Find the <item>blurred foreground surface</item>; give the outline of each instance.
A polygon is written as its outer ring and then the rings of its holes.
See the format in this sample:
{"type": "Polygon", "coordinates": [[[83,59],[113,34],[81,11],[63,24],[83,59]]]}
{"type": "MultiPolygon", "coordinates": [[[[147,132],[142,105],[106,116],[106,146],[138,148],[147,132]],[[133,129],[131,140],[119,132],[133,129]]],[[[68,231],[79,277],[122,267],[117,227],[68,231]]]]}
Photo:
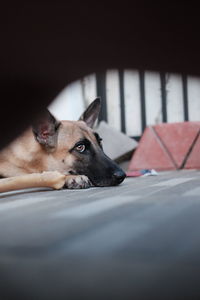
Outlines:
{"type": "Polygon", "coordinates": [[[92,188],[85,190],[35,191],[0,194],[0,299],[129,299],[200,299],[200,288],[199,284],[200,268],[200,184],[200,171],[184,170],[185,171],[163,172],[156,176],[151,176],[144,178],[128,178],[119,187],[99,188],[92,188]]]}

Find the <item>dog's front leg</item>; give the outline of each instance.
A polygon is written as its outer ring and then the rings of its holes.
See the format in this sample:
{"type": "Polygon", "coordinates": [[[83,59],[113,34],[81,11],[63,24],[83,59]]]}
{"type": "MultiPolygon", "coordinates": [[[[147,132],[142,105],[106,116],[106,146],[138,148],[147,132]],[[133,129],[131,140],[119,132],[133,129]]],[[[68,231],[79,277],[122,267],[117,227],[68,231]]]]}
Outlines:
{"type": "Polygon", "coordinates": [[[66,177],[65,186],[63,187],[70,189],[81,189],[88,188],[92,186],[92,184],[87,176],[83,175],[67,175],[66,177]]]}
{"type": "Polygon", "coordinates": [[[14,177],[5,178],[0,180],[0,192],[5,192],[22,189],[40,187],[49,187],[55,189],[61,189],[64,185],[66,176],[56,171],[48,171],[50,172],[37,173],[27,174],[14,177]]]}

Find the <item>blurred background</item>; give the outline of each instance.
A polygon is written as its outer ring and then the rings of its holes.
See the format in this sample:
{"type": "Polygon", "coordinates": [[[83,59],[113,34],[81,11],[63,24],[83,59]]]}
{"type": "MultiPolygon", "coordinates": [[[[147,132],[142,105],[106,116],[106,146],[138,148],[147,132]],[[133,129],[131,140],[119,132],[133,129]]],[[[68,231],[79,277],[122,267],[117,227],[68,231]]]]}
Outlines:
{"type": "Polygon", "coordinates": [[[138,140],[141,136],[146,126],[167,122],[168,123],[188,121],[200,121],[200,77],[182,75],[171,73],[163,73],[147,71],[141,71],[130,69],[124,70],[110,69],[104,72],[91,74],[80,79],[66,86],[49,106],[50,111],[59,119],[77,120],[87,106],[99,95],[102,101],[102,108],[99,121],[104,120],[113,128],[124,133],[129,136],[138,140]]]}

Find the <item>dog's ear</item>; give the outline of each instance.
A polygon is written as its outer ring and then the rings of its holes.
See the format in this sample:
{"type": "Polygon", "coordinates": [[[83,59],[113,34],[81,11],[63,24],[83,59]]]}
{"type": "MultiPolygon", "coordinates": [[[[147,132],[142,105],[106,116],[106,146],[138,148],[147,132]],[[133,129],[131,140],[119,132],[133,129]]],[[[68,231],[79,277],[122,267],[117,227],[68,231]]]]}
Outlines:
{"type": "Polygon", "coordinates": [[[47,151],[52,151],[56,148],[57,142],[58,129],[61,123],[47,110],[34,122],[32,126],[32,130],[35,137],[38,142],[45,147],[47,151]]]}
{"type": "Polygon", "coordinates": [[[98,117],[100,112],[101,106],[101,100],[100,98],[96,98],[88,107],[85,111],[81,116],[79,119],[79,120],[84,121],[91,129],[94,125],[94,124],[98,117]]]}

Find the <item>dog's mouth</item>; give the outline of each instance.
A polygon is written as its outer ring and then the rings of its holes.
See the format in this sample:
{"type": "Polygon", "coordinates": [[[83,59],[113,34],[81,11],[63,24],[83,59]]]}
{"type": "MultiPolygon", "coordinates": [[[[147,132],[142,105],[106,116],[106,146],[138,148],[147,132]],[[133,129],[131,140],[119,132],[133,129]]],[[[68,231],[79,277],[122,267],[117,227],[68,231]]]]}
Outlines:
{"type": "Polygon", "coordinates": [[[124,180],[126,176],[126,174],[120,169],[116,171],[110,176],[104,176],[104,177],[96,175],[96,176],[89,174],[86,172],[83,173],[85,174],[81,174],[73,171],[67,172],[67,174],[74,175],[85,175],[88,177],[89,181],[91,187],[101,187],[116,186],[122,183],[124,180]]]}
{"type": "Polygon", "coordinates": [[[92,185],[97,187],[101,187],[116,186],[122,183],[124,180],[126,176],[125,172],[113,161],[102,152],[100,152],[99,157],[96,155],[95,159],[91,160],[88,164],[88,161],[87,164],[83,164],[82,162],[78,161],[74,164],[73,173],[75,175],[84,175],[88,177],[92,185]]]}

